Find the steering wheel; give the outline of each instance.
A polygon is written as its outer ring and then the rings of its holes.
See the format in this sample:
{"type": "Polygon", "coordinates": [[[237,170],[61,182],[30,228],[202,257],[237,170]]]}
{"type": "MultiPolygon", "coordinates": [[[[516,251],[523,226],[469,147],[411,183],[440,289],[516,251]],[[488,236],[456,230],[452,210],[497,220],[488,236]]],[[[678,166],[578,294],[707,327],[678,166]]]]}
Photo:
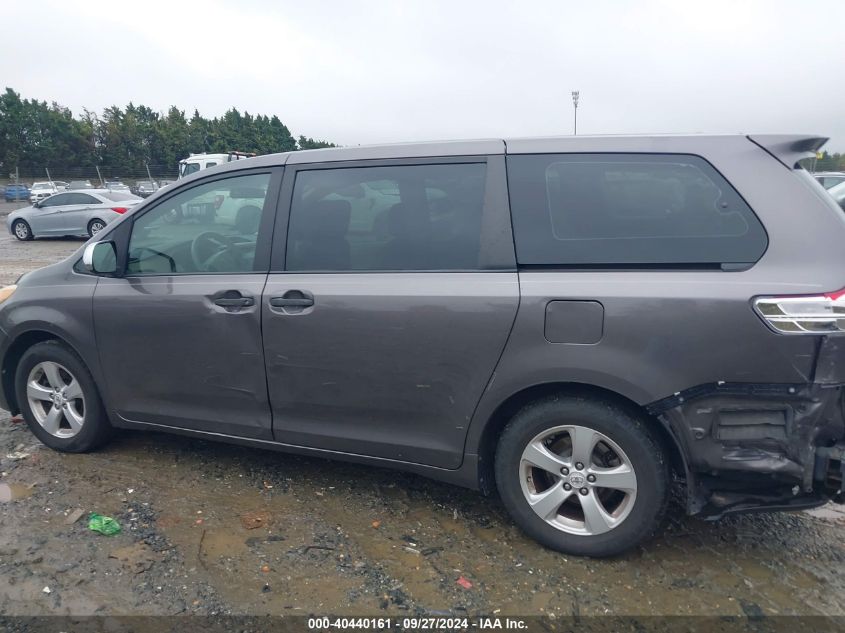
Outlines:
{"type": "Polygon", "coordinates": [[[208,231],[199,234],[192,241],[190,247],[190,252],[194,265],[198,270],[206,272],[215,270],[219,260],[224,260],[233,256],[228,252],[232,244],[230,239],[216,232],[208,231]]]}

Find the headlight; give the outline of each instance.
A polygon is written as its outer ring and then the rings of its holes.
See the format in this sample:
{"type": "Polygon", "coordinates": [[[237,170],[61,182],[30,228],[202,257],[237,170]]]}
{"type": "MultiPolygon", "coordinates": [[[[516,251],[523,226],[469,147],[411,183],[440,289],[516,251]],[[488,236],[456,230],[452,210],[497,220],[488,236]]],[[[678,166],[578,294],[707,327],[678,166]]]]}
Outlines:
{"type": "Polygon", "coordinates": [[[0,288],[0,303],[4,302],[7,299],[13,294],[17,287],[16,285],[11,285],[0,288]]]}

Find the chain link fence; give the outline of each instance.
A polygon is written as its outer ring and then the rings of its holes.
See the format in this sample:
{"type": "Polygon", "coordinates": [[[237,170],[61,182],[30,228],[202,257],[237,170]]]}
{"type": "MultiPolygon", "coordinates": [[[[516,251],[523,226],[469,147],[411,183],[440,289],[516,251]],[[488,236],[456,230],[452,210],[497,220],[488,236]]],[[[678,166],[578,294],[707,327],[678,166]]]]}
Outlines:
{"type": "Polygon", "coordinates": [[[31,186],[33,182],[39,182],[51,180],[69,182],[73,181],[86,180],[97,186],[107,181],[118,180],[132,187],[136,182],[152,179],[157,181],[166,180],[176,180],[178,176],[178,167],[173,165],[150,165],[137,169],[118,169],[107,166],[61,169],[44,168],[40,169],[21,169],[3,170],[8,173],[0,173],[0,186],[12,183],[22,183],[31,186]]]}

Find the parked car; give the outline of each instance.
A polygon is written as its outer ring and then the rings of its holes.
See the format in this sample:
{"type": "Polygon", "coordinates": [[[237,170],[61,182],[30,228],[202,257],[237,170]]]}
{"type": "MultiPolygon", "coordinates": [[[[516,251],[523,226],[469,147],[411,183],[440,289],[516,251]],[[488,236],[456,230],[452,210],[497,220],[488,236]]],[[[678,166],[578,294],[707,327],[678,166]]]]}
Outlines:
{"type": "Polygon", "coordinates": [[[69,183],[64,181],[60,181],[56,180],[58,181],[53,181],[53,184],[60,190],[67,190],[69,183]]]}
{"type": "Polygon", "coordinates": [[[29,189],[27,185],[20,183],[19,184],[11,183],[5,186],[4,193],[4,198],[6,202],[29,200],[29,189]]]}
{"type": "Polygon", "coordinates": [[[132,193],[129,186],[119,181],[112,181],[106,183],[106,188],[111,191],[120,191],[125,192],[132,193]]]}
{"type": "Polygon", "coordinates": [[[92,450],[116,427],[154,430],[397,468],[499,494],[506,509],[525,532],[551,548],[578,555],[610,556],[640,543],[659,525],[667,505],[673,471],[683,480],[687,511],[710,519],[739,511],[800,509],[843,498],[841,468],[845,443],[845,250],[842,212],[796,164],[825,142],[814,136],[733,136],[575,137],[473,141],[328,149],[273,155],[202,170],[134,208],[66,261],[32,272],[0,292],[0,407],[22,414],[33,433],[50,448],[71,453],[92,450]]]}
{"type": "Polygon", "coordinates": [[[817,172],[812,175],[825,189],[829,189],[838,184],[845,182],[845,172],[817,172]]]}
{"type": "Polygon", "coordinates": [[[140,197],[144,198],[148,197],[157,191],[160,187],[156,181],[147,180],[143,181],[138,181],[136,184],[134,193],[140,197]]]}
{"type": "Polygon", "coordinates": [[[19,240],[26,241],[36,237],[55,236],[93,236],[133,207],[142,199],[127,193],[92,189],[87,191],[60,192],[30,206],[14,211],[8,215],[6,220],[8,231],[19,240]]]}
{"type": "Polygon", "coordinates": [[[828,189],[828,193],[830,194],[843,210],[845,210],[845,181],[842,182],[828,189]]]}
{"type": "Polygon", "coordinates": [[[29,201],[34,204],[52,195],[58,191],[57,186],[52,182],[44,181],[46,182],[35,182],[30,190],[29,201]]]}
{"type": "Polygon", "coordinates": [[[90,180],[75,180],[77,181],[72,181],[67,185],[66,190],[72,191],[76,190],[95,189],[90,180]]]}

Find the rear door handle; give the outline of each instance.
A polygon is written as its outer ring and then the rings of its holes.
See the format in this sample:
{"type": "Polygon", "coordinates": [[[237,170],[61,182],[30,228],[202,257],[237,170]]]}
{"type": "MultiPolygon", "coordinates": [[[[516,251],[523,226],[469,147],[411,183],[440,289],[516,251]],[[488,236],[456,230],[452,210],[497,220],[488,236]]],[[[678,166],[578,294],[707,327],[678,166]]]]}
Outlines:
{"type": "Polygon", "coordinates": [[[223,297],[214,300],[215,305],[223,307],[246,307],[253,306],[255,302],[252,297],[237,297],[233,298],[229,297],[223,297]]]}
{"type": "Polygon", "coordinates": [[[309,297],[292,297],[288,298],[284,297],[272,297],[269,301],[270,306],[275,307],[310,307],[314,305],[314,299],[309,297]]]}

